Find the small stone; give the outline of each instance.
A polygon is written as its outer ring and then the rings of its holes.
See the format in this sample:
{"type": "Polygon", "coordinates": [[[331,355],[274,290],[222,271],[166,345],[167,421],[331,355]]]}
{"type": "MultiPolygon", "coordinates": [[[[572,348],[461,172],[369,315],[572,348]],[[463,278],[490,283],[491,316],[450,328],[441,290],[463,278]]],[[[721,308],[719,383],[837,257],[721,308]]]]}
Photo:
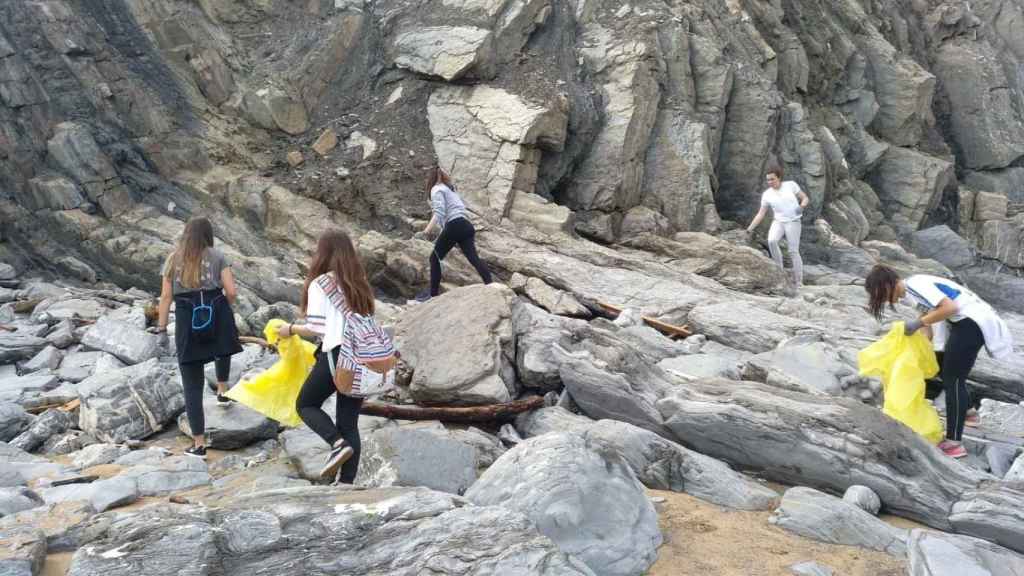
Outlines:
{"type": "Polygon", "coordinates": [[[849,486],[843,497],[843,500],[857,506],[873,515],[877,515],[881,507],[881,503],[880,499],[876,493],[868,487],[860,485],[849,486]]]}
{"type": "Polygon", "coordinates": [[[0,280],[12,280],[17,277],[17,273],[13,266],[5,263],[0,263],[0,280]]]}
{"type": "Polygon", "coordinates": [[[322,156],[325,156],[338,145],[338,139],[337,135],[333,129],[329,128],[320,135],[320,136],[312,146],[315,151],[322,156]]]}
{"type": "Polygon", "coordinates": [[[293,150],[287,154],[286,159],[290,166],[295,167],[299,166],[305,161],[303,155],[298,150],[293,150]]]}
{"type": "Polygon", "coordinates": [[[816,562],[802,562],[791,566],[790,569],[792,573],[798,576],[833,576],[834,572],[832,569],[816,562]]]}

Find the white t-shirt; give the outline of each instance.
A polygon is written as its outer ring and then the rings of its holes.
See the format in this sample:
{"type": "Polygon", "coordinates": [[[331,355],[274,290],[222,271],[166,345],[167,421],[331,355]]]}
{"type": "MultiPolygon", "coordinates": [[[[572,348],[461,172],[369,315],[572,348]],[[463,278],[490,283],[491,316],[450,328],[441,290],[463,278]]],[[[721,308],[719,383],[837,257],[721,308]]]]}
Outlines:
{"type": "Polygon", "coordinates": [[[783,181],[778,189],[770,187],[762,193],[761,206],[770,206],[772,210],[774,219],[780,222],[790,222],[799,220],[802,214],[802,209],[799,204],[799,197],[800,189],[799,185],[792,181],[783,181]]]}
{"type": "Polygon", "coordinates": [[[908,276],[904,281],[906,289],[905,303],[915,307],[920,311],[927,313],[937,307],[944,298],[949,298],[957,305],[958,311],[948,319],[954,322],[961,321],[964,317],[960,312],[965,301],[976,298],[971,291],[954,281],[939,277],[922,274],[908,276]]]}

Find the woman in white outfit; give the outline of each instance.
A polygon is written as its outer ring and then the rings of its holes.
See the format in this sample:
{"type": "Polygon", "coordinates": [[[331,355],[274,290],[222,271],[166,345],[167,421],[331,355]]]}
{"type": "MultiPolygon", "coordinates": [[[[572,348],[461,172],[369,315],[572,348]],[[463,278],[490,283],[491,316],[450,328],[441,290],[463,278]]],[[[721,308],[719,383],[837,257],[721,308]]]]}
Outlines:
{"type": "Polygon", "coordinates": [[[796,287],[802,286],[802,261],[799,251],[801,232],[801,218],[803,209],[810,202],[808,197],[794,181],[782,181],[783,171],[778,167],[771,167],[766,174],[766,181],[769,186],[762,194],[760,209],[746,230],[750,236],[764,218],[769,207],[772,209],[773,219],[768,235],[769,250],[773,259],[780,268],[784,268],[779,242],[784,235],[787,241],[793,266],[794,283],[796,287]]]}

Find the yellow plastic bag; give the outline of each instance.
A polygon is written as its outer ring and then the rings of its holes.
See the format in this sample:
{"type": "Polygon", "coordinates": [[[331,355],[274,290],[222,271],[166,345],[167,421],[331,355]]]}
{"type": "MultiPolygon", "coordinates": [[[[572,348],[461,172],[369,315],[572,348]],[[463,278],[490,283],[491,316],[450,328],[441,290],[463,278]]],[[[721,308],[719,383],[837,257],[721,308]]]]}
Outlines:
{"type": "Polygon", "coordinates": [[[944,433],[938,414],[934,407],[925,397],[925,379],[933,377],[939,369],[932,344],[920,330],[908,338],[904,333],[904,322],[896,322],[888,334],[880,340],[867,347],[858,354],[859,371],[862,376],[879,377],[883,383],[884,397],[884,413],[909,427],[926,439],[936,444],[942,440],[944,433]]]}
{"type": "Polygon", "coordinates": [[[228,391],[227,396],[287,426],[296,427],[302,422],[294,407],[300,390],[315,362],[316,346],[294,335],[278,341],[277,328],[286,323],[279,319],[272,319],[267,324],[264,330],[265,339],[272,345],[276,343],[280,358],[274,365],[251,380],[244,380],[228,391]]]}

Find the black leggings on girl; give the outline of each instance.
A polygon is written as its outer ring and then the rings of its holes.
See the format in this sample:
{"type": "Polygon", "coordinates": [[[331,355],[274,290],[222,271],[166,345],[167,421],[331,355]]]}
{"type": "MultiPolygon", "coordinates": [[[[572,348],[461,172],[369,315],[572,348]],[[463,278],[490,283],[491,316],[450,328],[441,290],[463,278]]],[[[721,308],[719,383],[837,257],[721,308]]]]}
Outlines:
{"type": "MultiPolygon", "coordinates": [[[[352,484],[355,480],[360,454],[361,444],[358,426],[358,419],[363,399],[338,394],[334,385],[326,355],[318,351],[315,365],[301,389],[296,402],[296,409],[303,422],[332,447],[341,438],[353,449],[353,455],[343,464],[339,473],[340,483],[352,484]],[[331,418],[321,407],[331,394],[336,394],[336,422],[332,422],[331,418]]],[[[331,352],[336,360],[339,349],[335,348],[331,352]]]]}
{"type": "Polygon", "coordinates": [[[966,381],[974,365],[980,350],[984,343],[984,337],[978,325],[971,319],[965,318],[957,322],[949,322],[950,332],[944,348],[941,371],[946,400],[946,409],[947,439],[959,442],[962,438],[966,414],[971,405],[970,395],[967,388],[966,381]]]}
{"type": "Polygon", "coordinates": [[[491,275],[487,267],[478,256],[475,245],[475,229],[469,220],[462,218],[457,218],[446,224],[436,241],[434,249],[430,257],[430,295],[435,297],[439,294],[441,278],[441,261],[454,246],[458,245],[465,256],[481,277],[484,284],[489,284],[491,280],[491,275]]]}
{"type": "MultiPolygon", "coordinates": [[[[205,387],[205,377],[204,373],[205,363],[198,362],[179,365],[185,400],[185,406],[191,432],[194,436],[205,435],[205,419],[203,407],[203,391],[205,387]]],[[[215,358],[216,377],[218,382],[225,382],[230,378],[231,356],[215,358]]]]}

